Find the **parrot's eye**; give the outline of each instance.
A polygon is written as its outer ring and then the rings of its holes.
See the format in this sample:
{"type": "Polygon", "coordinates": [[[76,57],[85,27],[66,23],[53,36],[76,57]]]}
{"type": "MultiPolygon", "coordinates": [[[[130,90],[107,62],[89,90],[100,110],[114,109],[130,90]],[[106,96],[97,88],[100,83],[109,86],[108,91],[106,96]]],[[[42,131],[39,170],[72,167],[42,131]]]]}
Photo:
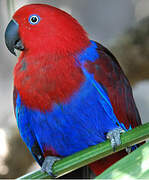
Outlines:
{"type": "Polygon", "coordinates": [[[38,24],[40,20],[40,17],[37,15],[31,15],[29,18],[29,23],[33,25],[38,24]]]}

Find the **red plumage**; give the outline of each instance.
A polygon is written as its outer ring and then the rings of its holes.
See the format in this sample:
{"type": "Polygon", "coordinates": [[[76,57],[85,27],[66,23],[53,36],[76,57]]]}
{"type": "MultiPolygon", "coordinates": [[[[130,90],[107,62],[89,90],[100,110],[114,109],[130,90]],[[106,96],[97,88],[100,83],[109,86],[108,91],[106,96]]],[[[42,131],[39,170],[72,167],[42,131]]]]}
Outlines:
{"type": "Polygon", "coordinates": [[[36,109],[40,109],[41,111],[50,110],[53,104],[57,103],[58,104],[62,102],[67,102],[69,99],[77,89],[79,89],[80,85],[84,82],[84,76],[80,68],[79,68],[75,65],[75,61],[73,57],[54,58],[56,59],[50,58],[49,58],[48,54],[46,58],[45,54],[44,56],[39,56],[37,53],[37,56],[25,56],[28,58],[24,58],[23,53],[19,60],[20,61],[16,64],[14,72],[15,76],[14,77],[14,83],[17,90],[18,90],[22,100],[24,104],[31,108],[36,109]]]}
{"type": "Polygon", "coordinates": [[[67,55],[71,55],[75,53],[75,52],[78,53],[89,45],[90,43],[89,39],[88,39],[86,31],[83,28],[72,16],[65,12],[55,7],[49,6],[51,5],[37,4],[30,4],[32,5],[27,5],[21,8],[14,14],[13,19],[17,21],[19,25],[19,33],[24,46],[25,46],[25,50],[28,54],[32,55],[37,53],[37,51],[39,55],[47,52],[52,56],[57,57],[67,55]],[[41,19],[40,23],[39,23],[35,26],[29,24],[28,19],[29,18],[31,14],[39,14],[41,19]]]}
{"type": "Polygon", "coordinates": [[[51,108],[53,102],[66,102],[69,98],[74,92],[81,84],[84,80],[84,76],[82,72],[79,68],[74,65],[75,59],[70,55],[80,52],[90,44],[89,40],[86,33],[80,24],[71,16],[65,12],[54,7],[41,4],[33,4],[28,6],[28,5],[21,8],[14,14],[13,18],[18,22],[19,26],[19,33],[25,49],[22,53],[16,66],[14,72],[14,85],[18,90],[20,94],[21,98],[25,105],[32,108],[38,108],[43,111],[51,108]],[[36,13],[40,14],[41,22],[35,26],[31,25],[28,21],[28,17],[32,14],[36,13]],[[25,71],[22,69],[25,68],[25,71]]]}

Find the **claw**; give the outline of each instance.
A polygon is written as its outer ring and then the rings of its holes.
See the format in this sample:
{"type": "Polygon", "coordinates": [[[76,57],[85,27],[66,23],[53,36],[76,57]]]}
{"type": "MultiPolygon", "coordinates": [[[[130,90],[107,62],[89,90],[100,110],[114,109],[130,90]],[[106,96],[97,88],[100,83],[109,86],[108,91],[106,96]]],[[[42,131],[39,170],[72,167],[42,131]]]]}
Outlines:
{"type": "Polygon", "coordinates": [[[55,176],[52,171],[53,164],[57,161],[61,159],[61,158],[53,156],[47,156],[44,161],[42,165],[41,171],[46,172],[50,175],[50,176],[55,177],[55,176]]]}
{"type": "Polygon", "coordinates": [[[124,132],[125,131],[121,128],[120,127],[116,128],[108,132],[106,137],[108,138],[106,139],[110,139],[112,148],[113,148],[113,151],[115,151],[116,147],[120,145],[121,143],[120,134],[124,132]]]}

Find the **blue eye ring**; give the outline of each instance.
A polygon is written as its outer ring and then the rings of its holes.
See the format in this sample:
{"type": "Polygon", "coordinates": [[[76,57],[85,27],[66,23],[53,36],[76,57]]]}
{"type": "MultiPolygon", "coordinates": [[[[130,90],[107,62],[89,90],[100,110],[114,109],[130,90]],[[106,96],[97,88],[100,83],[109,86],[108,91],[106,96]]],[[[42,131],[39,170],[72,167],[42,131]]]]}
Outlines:
{"type": "Polygon", "coordinates": [[[39,23],[40,21],[40,17],[38,15],[34,14],[33,14],[29,16],[29,23],[33,25],[35,25],[39,23]]]}

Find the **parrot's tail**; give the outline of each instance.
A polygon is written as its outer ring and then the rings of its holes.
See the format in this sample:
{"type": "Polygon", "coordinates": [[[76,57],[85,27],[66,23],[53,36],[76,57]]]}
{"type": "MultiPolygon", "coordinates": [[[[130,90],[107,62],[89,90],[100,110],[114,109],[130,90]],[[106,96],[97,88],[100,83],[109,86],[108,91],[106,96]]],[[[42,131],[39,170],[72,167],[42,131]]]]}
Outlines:
{"type": "Polygon", "coordinates": [[[89,164],[90,169],[93,171],[96,176],[100,174],[109,167],[116,162],[128,154],[127,153],[125,150],[121,150],[123,151],[120,151],[109,156],[99,160],[93,163],[89,164]]]}

